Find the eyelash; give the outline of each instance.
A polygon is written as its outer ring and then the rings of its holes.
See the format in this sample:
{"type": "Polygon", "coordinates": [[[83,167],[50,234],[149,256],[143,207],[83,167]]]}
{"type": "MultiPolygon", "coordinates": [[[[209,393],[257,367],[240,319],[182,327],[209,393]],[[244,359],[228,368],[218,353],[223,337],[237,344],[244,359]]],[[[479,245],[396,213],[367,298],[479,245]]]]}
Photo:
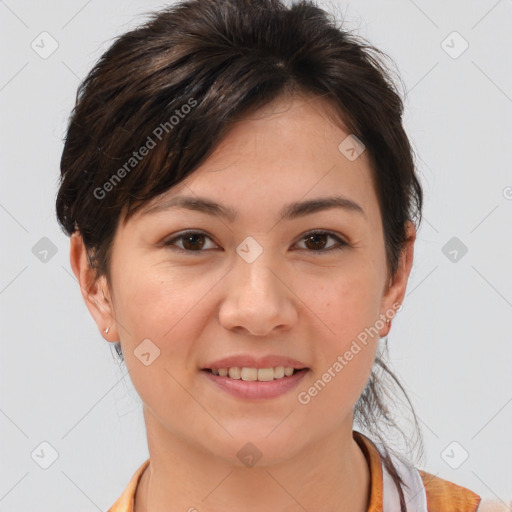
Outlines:
{"type": "MultiPolygon", "coordinates": [[[[330,248],[316,251],[315,250],[301,249],[311,253],[324,254],[343,249],[349,245],[349,244],[333,233],[328,231],[318,230],[313,230],[305,233],[298,242],[302,242],[308,237],[316,235],[326,235],[336,240],[338,245],[330,248]]],[[[188,230],[181,233],[177,236],[169,240],[163,242],[163,245],[177,251],[187,253],[195,253],[199,254],[206,251],[202,250],[195,251],[184,249],[180,247],[172,247],[176,241],[191,235],[202,235],[212,240],[210,236],[201,231],[192,230],[188,230]]]]}

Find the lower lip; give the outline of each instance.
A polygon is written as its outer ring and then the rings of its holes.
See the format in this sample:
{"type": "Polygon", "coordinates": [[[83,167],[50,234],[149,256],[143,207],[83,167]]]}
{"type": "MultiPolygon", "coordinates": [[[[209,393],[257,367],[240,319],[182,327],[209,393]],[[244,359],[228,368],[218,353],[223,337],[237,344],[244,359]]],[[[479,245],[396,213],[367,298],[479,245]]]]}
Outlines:
{"type": "Polygon", "coordinates": [[[223,390],[230,394],[239,398],[248,399],[267,399],[276,397],[284,394],[297,386],[309,370],[304,368],[290,376],[270,381],[245,381],[241,379],[233,379],[226,376],[213,375],[210,371],[202,370],[205,375],[209,379],[223,390]]]}

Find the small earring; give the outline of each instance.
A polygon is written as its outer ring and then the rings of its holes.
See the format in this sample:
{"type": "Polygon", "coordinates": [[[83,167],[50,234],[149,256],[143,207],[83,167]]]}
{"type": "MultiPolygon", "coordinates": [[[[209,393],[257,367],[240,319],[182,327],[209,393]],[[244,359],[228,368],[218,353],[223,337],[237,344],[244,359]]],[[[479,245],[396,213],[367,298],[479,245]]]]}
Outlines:
{"type": "Polygon", "coordinates": [[[387,319],[386,321],[386,325],[389,326],[390,324],[390,319],[387,319]]]}
{"type": "Polygon", "coordinates": [[[110,327],[108,327],[108,328],[104,330],[105,334],[108,334],[110,327]]]}

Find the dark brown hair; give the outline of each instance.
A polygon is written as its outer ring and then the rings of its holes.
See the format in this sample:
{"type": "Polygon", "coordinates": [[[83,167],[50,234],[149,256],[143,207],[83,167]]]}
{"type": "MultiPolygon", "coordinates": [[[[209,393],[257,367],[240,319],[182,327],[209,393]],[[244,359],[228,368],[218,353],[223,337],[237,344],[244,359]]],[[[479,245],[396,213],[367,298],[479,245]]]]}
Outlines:
{"type": "MultiPolygon", "coordinates": [[[[126,222],[137,210],[187,177],[206,160],[234,122],[281,96],[299,92],[324,97],[332,107],[333,115],[345,130],[363,142],[372,165],[372,175],[382,217],[387,262],[390,278],[395,275],[406,238],[406,221],[421,222],[422,188],[416,175],[412,148],[402,125],[403,103],[389,71],[382,60],[389,57],[358,36],[340,28],[333,17],[312,2],[304,0],[288,6],[277,0],[188,0],[150,14],[150,18],[138,28],[119,36],[102,56],[79,87],[74,108],[70,117],[61,162],[61,181],[56,200],[56,210],[59,223],[69,236],[78,229],[87,249],[91,266],[111,284],[110,257],[113,237],[120,222],[126,222]]],[[[409,399],[393,373],[378,354],[369,381],[355,407],[354,420],[380,440],[384,448],[384,462],[397,483],[401,481],[391,462],[379,424],[384,423],[399,429],[383,398],[388,392],[381,372],[391,377],[409,399]]],[[[422,438],[411,403],[417,435],[422,438]]],[[[406,510],[403,494],[398,484],[402,497],[402,510],[406,510]]],[[[122,353],[118,343],[116,348],[122,361],[122,353]]]]}

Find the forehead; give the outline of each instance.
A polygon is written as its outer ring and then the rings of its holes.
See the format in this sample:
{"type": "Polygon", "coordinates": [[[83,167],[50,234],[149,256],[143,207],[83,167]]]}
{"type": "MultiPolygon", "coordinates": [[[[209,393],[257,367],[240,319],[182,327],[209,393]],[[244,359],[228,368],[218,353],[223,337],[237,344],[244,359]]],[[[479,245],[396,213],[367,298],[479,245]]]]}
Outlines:
{"type": "Polygon", "coordinates": [[[217,203],[226,204],[232,213],[239,212],[236,218],[270,214],[274,215],[283,211],[282,204],[326,196],[342,196],[362,207],[368,217],[379,215],[369,159],[365,149],[357,156],[362,147],[358,145],[356,153],[346,152],[347,146],[352,144],[352,136],[340,124],[333,121],[334,114],[332,105],[321,97],[294,96],[280,98],[234,123],[206,161],[182,182],[151,202],[142,209],[142,215],[179,196],[195,196],[208,197],[217,203]]]}

